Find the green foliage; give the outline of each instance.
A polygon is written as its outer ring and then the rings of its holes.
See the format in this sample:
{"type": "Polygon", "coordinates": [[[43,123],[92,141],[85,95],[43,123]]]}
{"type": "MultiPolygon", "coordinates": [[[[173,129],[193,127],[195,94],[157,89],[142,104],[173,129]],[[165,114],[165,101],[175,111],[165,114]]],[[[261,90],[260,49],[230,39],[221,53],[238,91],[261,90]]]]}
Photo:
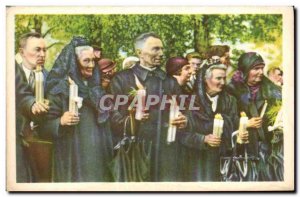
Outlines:
{"type": "Polygon", "coordinates": [[[280,110],[282,105],[282,101],[279,100],[277,101],[267,110],[266,115],[268,121],[269,119],[268,125],[273,125],[276,119],[277,115],[280,110]]]}
{"type": "MultiPolygon", "coordinates": [[[[75,36],[81,35],[89,39],[92,44],[100,46],[103,50],[103,56],[109,58],[114,59],[120,69],[124,57],[135,55],[134,46],[133,44],[135,37],[144,32],[152,31],[160,35],[164,44],[165,59],[174,56],[184,56],[187,51],[193,50],[203,52],[217,39],[223,42],[240,43],[251,42],[255,43],[276,42],[278,46],[281,46],[281,41],[276,40],[282,32],[282,19],[281,15],[200,15],[175,15],[160,15],[156,14],[138,15],[131,14],[91,15],[69,15],[16,15],[15,22],[15,46],[18,46],[18,40],[21,34],[31,31],[37,31],[44,35],[49,47],[46,68],[51,69],[55,59],[65,45],[75,36]]],[[[233,62],[235,62],[239,52],[233,51],[233,62]]],[[[18,47],[14,48],[17,54],[18,47]]]]}

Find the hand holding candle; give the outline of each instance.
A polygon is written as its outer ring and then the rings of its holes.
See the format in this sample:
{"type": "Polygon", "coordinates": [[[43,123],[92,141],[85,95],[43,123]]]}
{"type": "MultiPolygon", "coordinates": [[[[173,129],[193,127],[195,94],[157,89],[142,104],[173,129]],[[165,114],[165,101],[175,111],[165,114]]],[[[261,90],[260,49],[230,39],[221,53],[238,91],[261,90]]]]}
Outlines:
{"type": "Polygon", "coordinates": [[[80,120],[79,116],[76,115],[68,111],[64,113],[60,120],[60,124],[63,126],[69,125],[68,126],[79,124],[78,123],[80,120]]]}
{"type": "Polygon", "coordinates": [[[212,134],[209,134],[205,136],[204,139],[204,143],[205,143],[212,147],[219,147],[221,142],[221,138],[218,137],[212,134]]]}
{"type": "Polygon", "coordinates": [[[172,120],[171,119],[171,124],[178,127],[180,129],[182,129],[186,127],[187,125],[187,120],[186,116],[184,116],[179,110],[179,114],[178,117],[177,117],[172,120]]]}
{"type": "Polygon", "coordinates": [[[49,106],[47,104],[38,102],[36,102],[32,105],[31,110],[32,114],[35,115],[44,113],[48,112],[49,108],[49,106]]]}

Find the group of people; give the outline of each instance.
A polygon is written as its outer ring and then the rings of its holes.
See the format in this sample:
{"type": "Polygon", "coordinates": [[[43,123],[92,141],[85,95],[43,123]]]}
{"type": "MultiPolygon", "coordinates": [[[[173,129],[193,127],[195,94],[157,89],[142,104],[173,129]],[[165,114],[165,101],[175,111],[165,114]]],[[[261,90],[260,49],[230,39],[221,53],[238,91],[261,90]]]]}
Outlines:
{"type": "MultiPolygon", "coordinates": [[[[247,154],[259,158],[257,165],[262,167],[258,172],[258,181],[281,181],[268,161],[268,157],[272,154],[272,141],[275,134],[268,131],[269,121],[266,116],[260,117],[260,113],[266,100],[268,104],[267,110],[281,100],[281,87],[269,80],[263,73],[265,62],[259,53],[249,52],[242,54],[238,61],[238,69],[233,75],[229,83],[227,78],[230,67],[229,46],[212,47],[205,60],[198,52],[189,53],[185,57],[171,57],[166,61],[165,70],[162,64],[164,47],[161,38],[151,31],[138,36],[134,43],[137,57],[130,57],[124,61],[122,71],[116,72],[117,65],[113,60],[101,57],[101,49],[93,46],[84,37],[75,37],[63,49],[49,72],[43,66],[46,59],[46,42],[39,33],[27,33],[20,38],[20,54],[23,62],[16,62],[15,70],[16,76],[16,110],[17,182],[115,182],[111,166],[115,156],[114,146],[121,141],[129,124],[131,111],[126,107],[103,110],[100,100],[107,95],[124,95],[131,96],[132,90],[145,89],[145,97],[156,96],[161,99],[165,95],[171,96],[188,95],[184,105],[189,106],[194,94],[197,110],[181,110],[174,119],[170,119],[170,109],[156,105],[143,111],[141,118],[135,118],[136,136],[144,141],[149,153],[149,174],[144,181],[158,182],[167,181],[222,181],[220,158],[232,155],[232,134],[239,129],[240,112],[244,112],[249,119],[246,126],[246,132],[239,132],[236,138],[249,143],[237,145],[237,154],[247,154]],[[32,138],[49,145],[51,149],[48,163],[49,177],[40,176],[45,170],[36,164],[37,151],[26,151],[31,144],[32,138]],[[34,82],[37,67],[42,68],[45,103],[36,101],[34,82]],[[213,134],[215,114],[220,114],[224,122],[221,136],[213,134]],[[167,144],[168,130],[171,125],[177,128],[175,141],[167,144]],[[70,103],[75,100],[77,112],[70,111],[70,103]],[[76,95],[71,95],[73,89],[70,84],[76,84],[76,95]]],[[[112,104],[116,100],[108,100],[106,104],[112,104]]]]}

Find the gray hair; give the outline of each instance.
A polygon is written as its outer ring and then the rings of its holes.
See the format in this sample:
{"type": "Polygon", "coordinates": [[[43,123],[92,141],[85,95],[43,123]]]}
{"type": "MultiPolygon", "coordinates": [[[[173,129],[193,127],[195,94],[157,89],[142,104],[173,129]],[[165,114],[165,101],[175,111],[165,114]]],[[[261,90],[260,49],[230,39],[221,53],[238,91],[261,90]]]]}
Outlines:
{"type": "Polygon", "coordinates": [[[214,64],[216,65],[212,65],[206,70],[205,75],[205,79],[210,79],[212,76],[212,71],[215,69],[221,69],[225,71],[227,70],[227,66],[223,64],[214,64]]]}
{"type": "Polygon", "coordinates": [[[80,56],[83,50],[84,51],[93,51],[93,47],[89,46],[79,46],[75,48],[75,53],[77,57],[81,57],[80,56]]]}
{"type": "Polygon", "coordinates": [[[134,44],[135,50],[140,49],[142,49],[144,45],[144,44],[149,37],[153,37],[156,38],[161,39],[158,35],[153,32],[146,32],[148,33],[144,33],[140,35],[135,39],[135,43],[134,44]]]}

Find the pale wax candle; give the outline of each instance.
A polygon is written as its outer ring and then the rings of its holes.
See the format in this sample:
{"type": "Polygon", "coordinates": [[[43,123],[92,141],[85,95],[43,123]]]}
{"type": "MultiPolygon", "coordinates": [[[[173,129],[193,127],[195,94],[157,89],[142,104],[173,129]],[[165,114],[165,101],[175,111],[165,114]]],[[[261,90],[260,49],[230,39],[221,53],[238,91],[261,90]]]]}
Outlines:
{"type": "Polygon", "coordinates": [[[74,81],[69,77],[70,88],[69,93],[69,112],[70,112],[78,116],[78,109],[81,107],[82,103],[82,98],[80,97],[78,97],[78,87],[74,81]]]}
{"type": "Polygon", "coordinates": [[[136,95],[137,99],[137,103],[135,117],[136,120],[141,120],[145,112],[144,111],[145,107],[146,91],[145,89],[140,89],[136,91],[138,92],[137,93],[136,95]]]}
{"type": "MultiPolygon", "coordinates": [[[[248,132],[247,130],[248,118],[249,117],[247,117],[245,112],[241,112],[241,115],[239,123],[239,131],[240,135],[242,133],[248,132]]],[[[245,141],[241,140],[238,136],[237,141],[237,143],[242,144],[249,143],[249,141],[245,141]]]]}
{"type": "Polygon", "coordinates": [[[263,107],[260,114],[260,116],[262,119],[264,115],[268,104],[266,99],[263,106],[263,107]]]}
{"type": "Polygon", "coordinates": [[[175,98],[173,96],[172,99],[170,101],[170,106],[169,121],[169,125],[167,137],[167,143],[169,144],[175,141],[176,137],[176,133],[177,127],[171,124],[171,121],[179,116],[179,107],[177,103],[175,98]]]}
{"type": "Polygon", "coordinates": [[[141,120],[145,112],[144,113],[146,98],[146,90],[142,84],[140,82],[136,75],[134,75],[135,79],[136,87],[137,85],[138,89],[136,93],[137,103],[135,115],[135,119],[137,120],[141,120]]]}
{"type": "Polygon", "coordinates": [[[224,121],[221,114],[216,114],[214,120],[213,131],[213,135],[218,136],[216,137],[221,137],[221,136],[223,132],[223,127],[224,121]]]}
{"type": "Polygon", "coordinates": [[[37,66],[36,70],[35,71],[35,94],[36,102],[40,102],[43,103],[44,101],[44,89],[43,85],[44,81],[44,77],[42,71],[41,66],[37,66]]]}

